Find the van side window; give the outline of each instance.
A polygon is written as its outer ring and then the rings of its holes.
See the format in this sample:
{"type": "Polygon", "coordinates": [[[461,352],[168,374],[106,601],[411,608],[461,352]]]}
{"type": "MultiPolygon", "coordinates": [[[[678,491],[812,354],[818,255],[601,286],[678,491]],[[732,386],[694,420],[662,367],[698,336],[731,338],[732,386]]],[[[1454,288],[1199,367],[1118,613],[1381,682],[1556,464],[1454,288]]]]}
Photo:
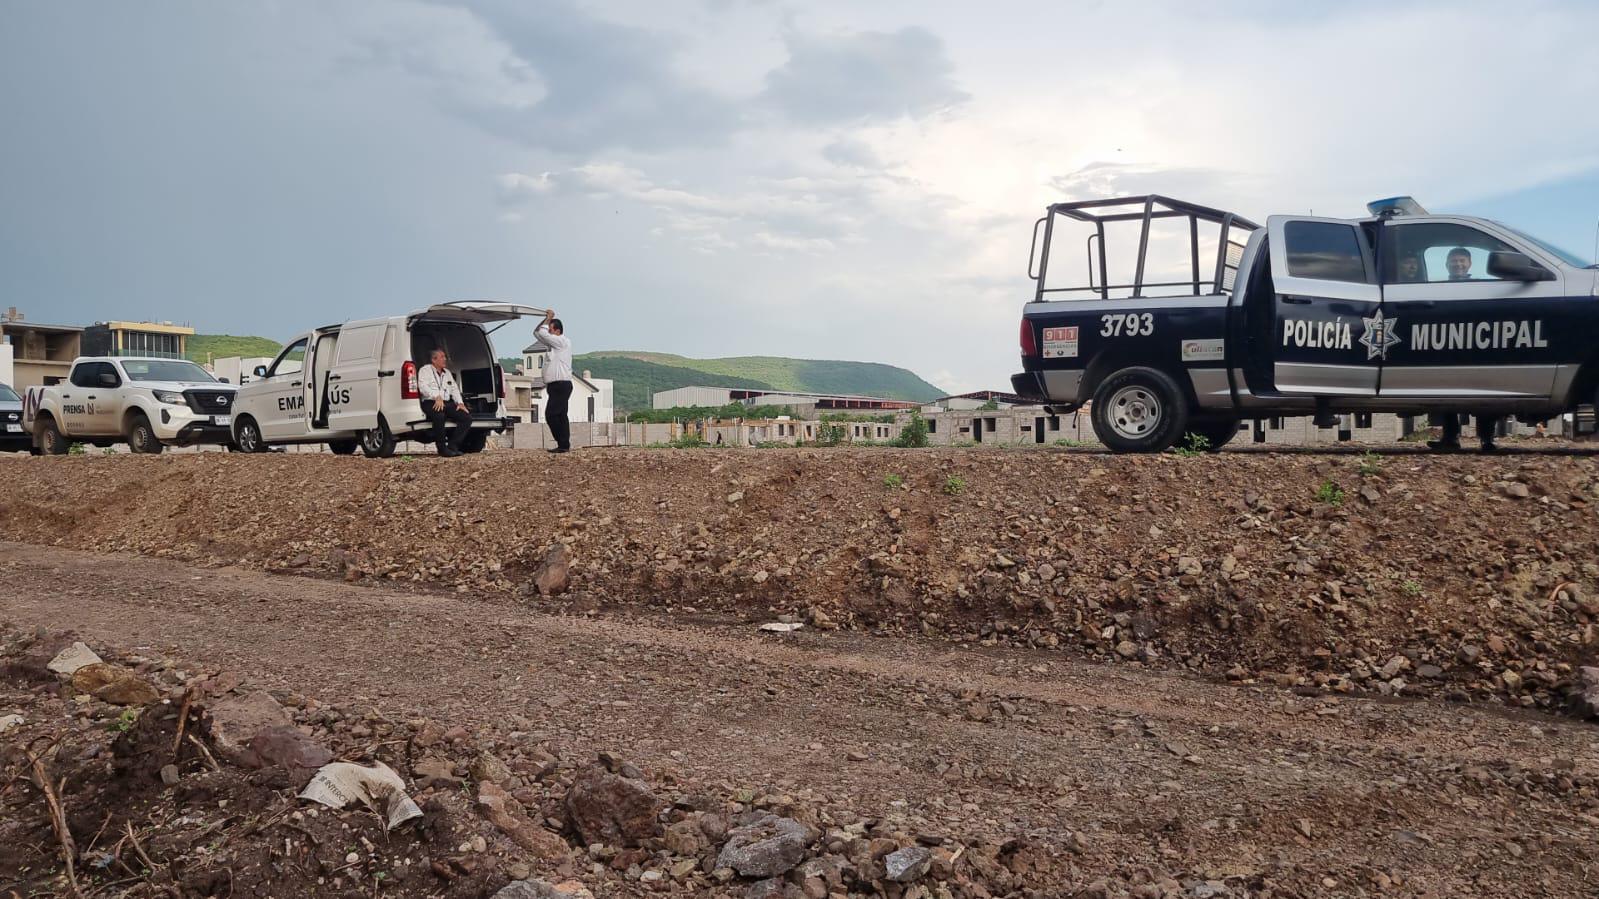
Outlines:
{"type": "Polygon", "coordinates": [[[307,344],[307,338],[301,338],[285,348],[273,362],[266,375],[269,378],[282,375],[295,374],[302,371],[307,344]]]}
{"type": "Polygon", "coordinates": [[[340,336],[336,355],[338,365],[373,360],[378,354],[381,338],[387,325],[378,325],[343,330],[340,336]]]}
{"type": "Polygon", "coordinates": [[[1487,271],[1488,256],[1493,252],[1522,252],[1515,247],[1474,227],[1450,222],[1417,223],[1390,223],[1385,227],[1384,284],[1425,283],[1502,280],[1487,271]]]}
{"type": "Polygon", "coordinates": [[[1354,225],[1330,222],[1290,221],[1284,227],[1288,272],[1290,276],[1311,279],[1363,283],[1369,283],[1358,232],[1354,225]]]}

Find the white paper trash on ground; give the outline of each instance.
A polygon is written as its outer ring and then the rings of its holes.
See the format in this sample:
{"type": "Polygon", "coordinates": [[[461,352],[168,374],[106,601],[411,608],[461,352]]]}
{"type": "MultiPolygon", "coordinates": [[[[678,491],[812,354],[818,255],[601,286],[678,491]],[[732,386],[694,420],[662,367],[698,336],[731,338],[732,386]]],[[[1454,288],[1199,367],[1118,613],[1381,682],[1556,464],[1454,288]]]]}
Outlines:
{"type": "Polygon", "coordinates": [[[772,632],[784,633],[796,631],[805,627],[802,623],[771,622],[760,625],[759,629],[763,631],[772,632]]]}
{"type": "Polygon", "coordinates": [[[298,796],[337,809],[343,808],[353,801],[359,801],[386,816],[386,830],[422,815],[422,811],[406,793],[404,783],[397,773],[380,761],[371,768],[351,763],[335,762],[321,767],[298,796]]]}

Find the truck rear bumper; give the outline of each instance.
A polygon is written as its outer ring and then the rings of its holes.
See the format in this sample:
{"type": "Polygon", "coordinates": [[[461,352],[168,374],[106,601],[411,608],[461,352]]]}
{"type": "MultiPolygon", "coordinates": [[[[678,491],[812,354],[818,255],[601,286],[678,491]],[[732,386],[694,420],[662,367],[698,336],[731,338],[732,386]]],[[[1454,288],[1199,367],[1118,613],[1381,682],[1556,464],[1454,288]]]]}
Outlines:
{"type": "Polygon", "coordinates": [[[1076,406],[1083,402],[1079,394],[1083,374],[1082,370],[1045,370],[1016,373],[1011,376],[1013,392],[1025,396],[1037,398],[1053,404],[1076,406]]]}

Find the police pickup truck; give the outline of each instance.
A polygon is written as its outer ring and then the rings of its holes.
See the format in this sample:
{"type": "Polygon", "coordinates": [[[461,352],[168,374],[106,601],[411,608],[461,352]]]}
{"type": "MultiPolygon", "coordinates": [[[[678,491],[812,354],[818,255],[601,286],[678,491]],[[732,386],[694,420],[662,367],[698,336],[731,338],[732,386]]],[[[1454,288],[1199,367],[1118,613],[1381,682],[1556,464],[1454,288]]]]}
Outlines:
{"type": "Polygon", "coordinates": [[[103,356],[76,358],[65,382],[27,389],[21,417],[38,454],[67,454],[72,443],[85,442],[104,447],[125,440],[134,453],[160,453],[168,445],[229,444],[232,406],[236,388],[218,381],[196,363],[180,359],[103,356]]]}
{"type": "Polygon", "coordinates": [[[1038,284],[1020,324],[1023,371],[1011,377],[1015,392],[1043,399],[1057,413],[1088,407],[1095,433],[1106,446],[1118,452],[1158,452],[1195,433],[1212,449],[1230,441],[1244,419],[1312,414],[1320,426],[1347,412],[1464,413],[1538,421],[1594,402],[1599,381],[1599,270],[1589,262],[1498,222],[1474,217],[1429,214],[1407,196],[1371,203],[1366,219],[1271,216],[1263,227],[1233,213],[1153,195],[1055,204],[1036,222],[1028,275],[1038,284]],[[1111,232],[1136,234],[1136,252],[1130,239],[1115,255],[1106,245],[1111,232]],[[1151,261],[1175,250],[1176,264],[1151,261]],[[1113,284],[1108,272],[1126,273],[1113,284]]]}

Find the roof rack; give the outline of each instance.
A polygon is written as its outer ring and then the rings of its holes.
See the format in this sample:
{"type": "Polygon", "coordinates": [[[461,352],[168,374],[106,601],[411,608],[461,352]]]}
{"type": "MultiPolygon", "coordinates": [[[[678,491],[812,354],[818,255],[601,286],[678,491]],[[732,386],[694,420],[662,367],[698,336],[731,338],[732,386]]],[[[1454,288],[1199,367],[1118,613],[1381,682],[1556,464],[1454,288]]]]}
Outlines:
{"type": "Polygon", "coordinates": [[[1028,270],[1029,277],[1037,282],[1035,301],[1042,302],[1049,293],[1097,292],[1102,299],[1110,299],[1110,290],[1132,290],[1131,297],[1142,297],[1146,288],[1189,286],[1197,296],[1202,285],[1209,284],[1218,294],[1230,290],[1245,245],[1232,239],[1232,230],[1253,231],[1261,226],[1237,214],[1160,195],[1152,194],[1051,204],[1035,224],[1028,270]],[[1046,274],[1056,215],[1092,224],[1096,230],[1086,241],[1090,284],[1085,287],[1046,288],[1046,274]],[[1189,225],[1192,280],[1173,282],[1144,282],[1151,221],[1172,218],[1188,218],[1189,225]],[[1108,284],[1106,275],[1105,226],[1107,222],[1141,221],[1142,225],[1134,281],[1129,284],[1108,284]],[[1213,275],[1209,280],[1200,278],[1199,225],[1202,221],[1219,226],[1217,259],[1213,275]],[[1038,230],[1040,225],[1044,226],[1043,245],[1039,247],[1038,230]],[[1100,276],[1098,285],[1093,282],[1096,260],[1100,276]],[[1033,273],[1036,260],[1039,271],[1033,273]]]}

